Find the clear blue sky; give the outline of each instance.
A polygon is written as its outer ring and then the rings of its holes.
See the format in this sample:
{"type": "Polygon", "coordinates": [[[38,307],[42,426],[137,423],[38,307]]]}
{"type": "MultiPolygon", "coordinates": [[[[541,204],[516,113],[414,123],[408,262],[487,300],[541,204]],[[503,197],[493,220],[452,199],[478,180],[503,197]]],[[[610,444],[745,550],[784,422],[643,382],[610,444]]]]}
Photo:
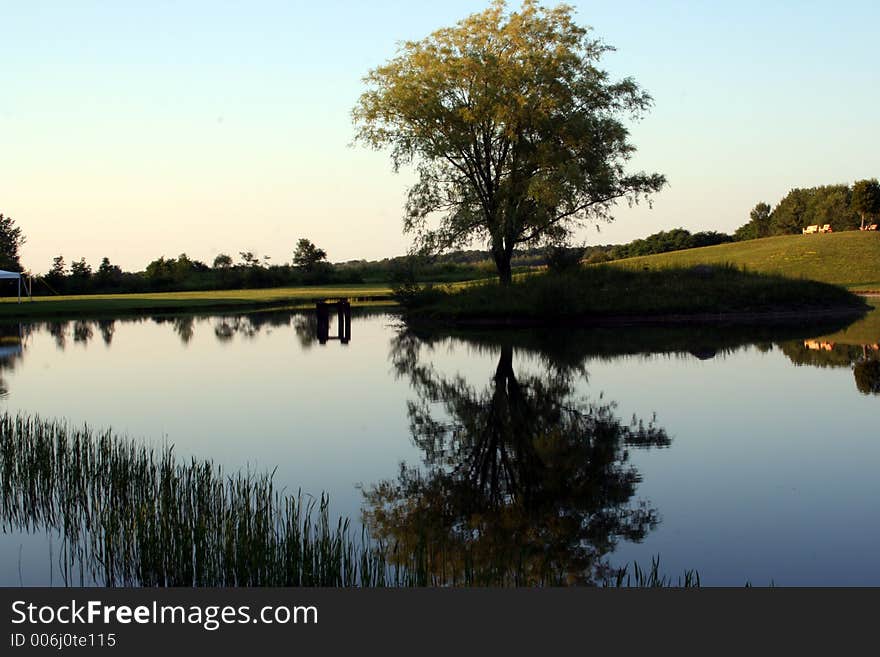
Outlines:
{"type": "MultiPolygon", "coordinates": [[[[394,54],[397,41],[420,38],[489,4],[469,1],[179,2],[0,1],[0,212],[13,216],[29,237],[22,263],[36,271],[47,271],[55,254],[96,264],[105,255],[127,269],[139,269],[156,256],[181,253],[209,261],[218,253],[251,250],[278,263],[289,260],[297,238],[307,236],[327,250],[332,261],[402,254],[409,240],[401,234],[402,204],[411,173],[392,174],[387,155],[351,147],[350,111],[362,89],[362,75],[394,54]]],[[[604,63],[616,76],[632,76],[655,97],[655,109],[632,130],[638,152],[632,167],[665,173],[671,185],[657,197],[653,209],[620,207],[615,223],[582,234],[591,243],[620,242],[678,226],[729,231],[742,224],[757,201],[777,202],[790,188],[880,176],[877,118],[880,113],[880,3],[870,1],[748,0],[733,3],[622,1],[574,2],[580,22],[617,49],[604,63]]]]}

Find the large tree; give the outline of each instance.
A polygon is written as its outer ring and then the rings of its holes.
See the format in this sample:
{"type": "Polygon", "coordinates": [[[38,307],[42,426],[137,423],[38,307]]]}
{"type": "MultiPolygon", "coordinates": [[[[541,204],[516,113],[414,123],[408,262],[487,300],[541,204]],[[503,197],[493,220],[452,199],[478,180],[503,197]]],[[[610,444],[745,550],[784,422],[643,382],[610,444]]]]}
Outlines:
{"type": "Polygon", "coordinates": [[[420,180],[409,191],[404,229],[416,235],[416,247],[433,253],[478,239],[488,242],[502,283],[511,282],[511,257],[517,245],[564,242],[576,228],[591,219],[611,219],[610,211],[617,200],[636,202],[663,187],[666,179],[660,174],[626,173],[624,166],[635,150],[622,120],[639,117],[651,104],[651,98],[630,78],[614,82],[598,65],[603,54],[614,49],[591,37],[589,29],[574,24],[572,7],[564,5],[548,9],[526,0],[518,12],[508,13],[504,1],[498,0],[486,11],[471,16],[420,41],[403,43],[396,57],[368,73],[366,90],[353,111],[358,140],[375,148],[390,148],[394,168],[414,164],[420,180]]]}

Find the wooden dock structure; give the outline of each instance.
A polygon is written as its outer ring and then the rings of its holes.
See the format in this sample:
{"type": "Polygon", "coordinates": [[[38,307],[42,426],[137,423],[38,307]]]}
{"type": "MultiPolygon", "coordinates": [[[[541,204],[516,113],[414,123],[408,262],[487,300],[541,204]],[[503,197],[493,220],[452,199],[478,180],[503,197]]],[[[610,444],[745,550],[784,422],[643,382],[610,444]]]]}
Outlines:
{"type": "Polygon", "coordinates": [[[351,305],[347,299],[334,300],[324,300],[316,302],[317,328],[318,342],[323,345],[330,340],[339,340],[341,344],[346,345],[351,341],[351,305]],[[335,308],[337,316],[337,336],[333,337],[329,336],[330,315],[331,307],[335,308]]]}

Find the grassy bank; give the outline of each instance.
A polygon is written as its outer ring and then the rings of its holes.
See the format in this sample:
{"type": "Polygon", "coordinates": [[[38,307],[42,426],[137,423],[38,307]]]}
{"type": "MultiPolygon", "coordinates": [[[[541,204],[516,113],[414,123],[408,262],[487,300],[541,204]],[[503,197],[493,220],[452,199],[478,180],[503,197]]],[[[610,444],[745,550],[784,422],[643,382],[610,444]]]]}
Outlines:
{"type": "Polygon", "coordinates": [[[690,267],[701,264],[719,265],[730,264],[755,272],[783,275],[792,278],[806,278],[844,286],[857,290],[880,290],[880,232],[849,231],[840,233],[805,235],[790,235],[766,238],[626,259],[614,262],[614,266],[637,269],[675,267],[690,267]]]}
{"type": "Polygon", "coordinates": [[[241,310],[307,306],[322,298],[349,298],[355,306],[392,302],[390,288],[385,285],[355,285],[339,286],[315,286],[284,288],[157,293],[35,297],[31,300],[23,299],[20,305],[15,298],[6,297],[0,301],[0,318],[24,318],[120,315],[130,314],[168,312],[241,310]]]}
{"type": "Polygon", "coordinates": [[[710,319],[714,316],[748,319],[753,315],[807,315],[825,311],[865,311],[867,306],[862,298],[840,287],[820,282],[747,272],[729,266],[673,268],[646,271],[609,266],[587,268],[563,275],[555,274],[532,275],[520,278],[506,288],[495,283],[474,285],[456,289],[434,289],[422,291],[403,300],[410,320],[448,320],[454,322],[511,323],[538,323],[563,320],[586,322],[627,320],[632,321],[679,321],[710,319]]]}

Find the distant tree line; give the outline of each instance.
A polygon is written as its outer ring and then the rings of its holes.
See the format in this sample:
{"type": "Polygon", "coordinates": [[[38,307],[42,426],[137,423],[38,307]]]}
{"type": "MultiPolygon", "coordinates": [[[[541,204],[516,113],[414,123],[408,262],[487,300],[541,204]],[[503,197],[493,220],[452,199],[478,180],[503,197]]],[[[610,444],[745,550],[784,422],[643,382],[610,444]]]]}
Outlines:
{"type": "Polygon", "coordinates": [[[880,185],[876,179],[859,180],[852,186],[841,184],[792,189],[773,209],[765,202],[758,203],[751,212],[749,221],[735,231],[736,240],[745,240],[780,235],[801,233],[803,228],[812,225],[829,225],[836,232],[859,229],[876,222],[880,216],[880,185]]]}
{"type": "Polygon", "coordinates": [[[596,262],[663,253],[673,251],[714,245],[733,241],[733,237],[727,234],[713,231],[705,231],[693,233],[683,228],[676,228],[671,230],[657,232],[643,239],[637,239],[627,244],[610,246],[603,249],[594,249],[591,254],[587,256],[588,261],[596,262]]]}
{"type": "MultiPolygon", "coordinates": [[[[34,287],[34,294],[66,294],[205,290],[336,284],[378,283],[398,281],[405,278],[419,282],[450,282],[493,276],[497,267],[489,250],[459,250],[415,261],[408,255],[371,261],[354,260],[332,264],[327,261],[327,252],[303,237],[298,241],[289,264],[273,265],[268,256],[259,257],[250,251],[240,251],[236,260],[231,254],[221,253],[210,264],[191,258],[185,253],[169,258],[162,256],[152,261],[141,272],[125,272],[105,256],[95,269],[83,258],[67,263],[63,255],[56,256],[49,270],[34,287]]],[[[777,235],[796,234],[809,225],[830,225],[834,231],[855,230],[880,221],[880,183],[875,179],[865,179],[850,186],[843,184],[793,189],[773,208],[765,202],[758,203],[750,213],[749,221],[731,235],[713,231],[691,232],[683,228],[661,231],[629,243],[575,247],[556,246],[523,248],[514,251],[511,262],[514,272],[541,265],[561,271],[585,260],[590,264],[777,235]]],[[[0,214],[0,270],[21,271],[20,250],[27,239],[11,217],[0,214]]]]}
{"type": "Polygon", "coordinates": [[[252,288],[362,282],[355,272],[338,271],[326,260],[326,253],[304,238],[299,243],[290,264],[272,265],[268,256],[261,258],[249,251],[241,251],[236,262],[229,254],[221,253],[215,257],[212,265],[189,257],[186,253],[170,258],[163,256],[151,261],[142,272],[126,272],[105,257],[95,271],[83,258],[67,264],[62,254],[54,258],[52,267],[42,278],[46,285],[42,288],[38,285],[34,287],[34,294],[66,294],[197,290],[252,288]]]}

